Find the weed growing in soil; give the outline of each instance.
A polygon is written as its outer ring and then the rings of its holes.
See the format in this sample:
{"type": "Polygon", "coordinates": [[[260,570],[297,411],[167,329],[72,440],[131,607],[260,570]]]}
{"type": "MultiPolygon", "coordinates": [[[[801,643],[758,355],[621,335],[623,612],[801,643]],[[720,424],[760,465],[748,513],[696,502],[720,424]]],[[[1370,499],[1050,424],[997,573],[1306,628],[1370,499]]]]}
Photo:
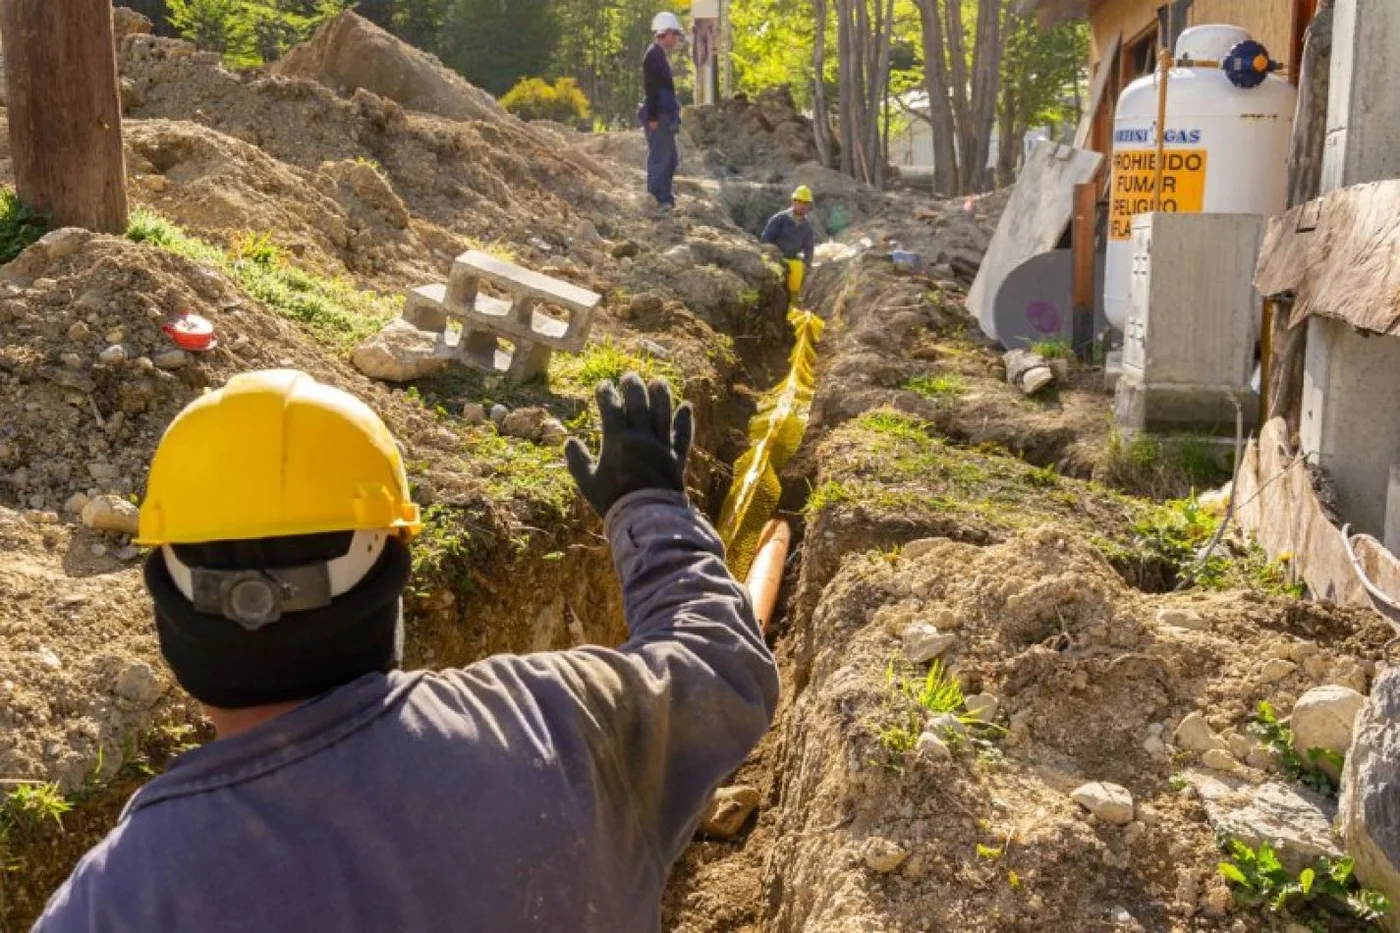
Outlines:
{"type": "Polygon", "coordinates": [[[606,380],[616,384],[627,372],[636,372],[646,381],[659,378],[664,379],[676,390],[680,390],[685,381],[679,370],[669,361],[660,359],[646,352],[632,353],[617,344],[609,337],[600,342],[591,344],[578,354],[556,354],[550,369],[550,382],[590,395],[598,382],[606,380]]]}
{"type": "Polygon", "coordinates": [[[1071,344],[1068,340],[1060,339],[1044,340],[1032,342],[1029,346],[1031,352],[1045,359],[1070,359],[1073,355],[1071,344]]]}
{"type": "Polygon", "coordinates": [[[23,204],[12,190],[0,187],[0,266],[9,262],[45,234],[47,226],[47,217],[23,204]]]}
{"type": "Polygon", "coordinates": [[[964,380],[955,373],[938,376],[914,376],[905,381],[902,388],[914,392],[924,398],[938,402],[950,402],[966,394],[967,386],[964,380]]]}
{"type": "Polygon", "coordinates": [[[1236,901],[1247,906],[1267,905],[1274,913],[1282,912],[1293,902],[1300,902],[1299,906],[1312,912],[1334,915],[1342,910],[1359,920],[1374,924],[1391,911],[1391,904],[1385,896],[1376,891],[1361,887],[1354,876],[1354,860],[1348,857],[1336,860],[1321,856],[1313,867],[1304,869],[1295,880],[1290,876],[1267,841],[1261,842],[1258,849],[1252,849],[1238,839],[1232,839],[1226,844],[1231,860],[1219,863],[1218,871],[1230,884],[1236,901]]]}
{"type": "MultiPolygon", "coordinates": [[[[1198,551],[1208,544],[1218,529],[1220,519],[1201,507],[1194,497],[1146,507],[1131,526],[1138,545],[1152,556],[1174,567],[1178,576],[1196,563],[1198,551]]],[[[1231,562],[1222,552],[1212,555],[1196,573],[1196,582],[1207,589],[1222,589],[1226,584],[1231,562]]]]}
{"type": "Polygon", "coordinates": [[[372,334],[397,312],[399,298],[360,291],[345,281],[323,277],[290,265],[269,234],[247,233],[237,238],[227,251],[191,235],[161,216],[143,208],[132,212],[127,233],[130,240],[155,246],[202,264],[217,268],[241,287],[246,293],[287,317],[302,323],[318,340],[343,352],[372,334]]]}
{"type": "Polygon", "coordinates": [[[17,827],[32,828],[51,820],[62,828],[61,816],[72,809],[72,803],[63,796],[55,784],[24,783],[17,786],[0,801],[0,827],[9,830],[17,827]]]}
{"type": "Polygon", "coordinates": [[[1290,728],[1279,721],[1273,707],[1266,701],[1261,701],[1258,707],[1255,721],[1250,727],[1260,738],[1261,744],[1278,755],[1285,772],[1290,778],[1327,796],[1336,797],[1338,792],[1336,784],[1320,766],[1320,762],[1327,761],[1340,770],[1344,763],[1344,757],[1330,750],[1319,748],[1307,749],[1307,761],[1295,751],[1294,744],[1294,733],[1290,728]]]}
{"type": "Polygon", "coordinates": [[[1230,480],[1230,473],[1220,461],[1210,443],[1198,438],[1159,438],[1144,434],[1129,439],[1115,428],[1110,434],[1095,471],[1095,478],[1106,484],[1133,493],[1159,499],[1180,496],[1191,490],[1212,488],[1230,480]]]}
{"type": "Polygon", "coordinates": [[[926,674],[919,676],[913,666],[905,662],[891,660],[886,667],[885,682],[886,686],[881,723],[875,730],[876,741],[883,755],[883,766],[902,774],[905,756],[915,748],[929,718],[951,713],[968,730],[986,727],[985,723],[965,711],[965,699],[961,686],[939,660],[935,660],[926,674]]]}
{"type": "Polygon", "coordinates": [[[488,492],[496,499],[517,499],[542,507],[550,517],[561,518],[567,515],[575,499],[574,487],[559,451],[519,438],[501,436],[488,427],[477,432],[469,442],[475,470],[486,478],[488,492]]]}

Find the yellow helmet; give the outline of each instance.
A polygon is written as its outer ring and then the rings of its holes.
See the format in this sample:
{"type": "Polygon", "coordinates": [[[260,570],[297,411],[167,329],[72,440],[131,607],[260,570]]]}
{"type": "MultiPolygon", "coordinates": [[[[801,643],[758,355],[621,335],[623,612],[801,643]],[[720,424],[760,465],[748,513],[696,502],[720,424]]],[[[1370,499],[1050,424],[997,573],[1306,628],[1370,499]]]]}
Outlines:
{"type": "Polygon", "coordinates": [[[387,530],[407,538],[417,534],[422,525],[418,507],[410,499],[407,479],[397,446],[383,422],[368,406],[351,395],[295,370],[271,370],[237,375],[222,388],[191,402],[168,427],[153,458],[145,502],[141,505],[138,544],[152,546],[270,538],[344,531],[387,530]]]}
{"type": "Polygon", "coordinates": [[[807,185],[801,185],[796,188],[792,195],[791,200],[793,201],[811,204],[814,200],[812,191],[807,185]]]}

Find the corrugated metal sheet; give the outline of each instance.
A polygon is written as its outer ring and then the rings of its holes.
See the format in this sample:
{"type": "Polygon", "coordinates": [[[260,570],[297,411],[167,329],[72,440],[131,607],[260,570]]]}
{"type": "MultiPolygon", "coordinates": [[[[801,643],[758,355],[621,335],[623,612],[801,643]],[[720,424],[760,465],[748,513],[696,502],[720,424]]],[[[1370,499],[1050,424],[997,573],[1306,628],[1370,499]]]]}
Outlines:
{"type": "Polygon", "coordinates": [[[1293,294],[1292,321],[1295,325],[1310,315],[1340,319],[1367,331],[1400,337],[1400,179],[1344,188],[1271,219],[1256,271],[1255,285],[1265,297],[1293,294]]]}

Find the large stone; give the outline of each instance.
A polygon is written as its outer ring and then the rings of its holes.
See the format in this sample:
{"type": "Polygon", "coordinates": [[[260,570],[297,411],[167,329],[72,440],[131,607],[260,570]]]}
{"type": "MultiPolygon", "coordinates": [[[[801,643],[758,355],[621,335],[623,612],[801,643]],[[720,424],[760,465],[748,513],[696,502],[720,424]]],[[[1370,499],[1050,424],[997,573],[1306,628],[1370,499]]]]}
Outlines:
{"type": "Polygon", "coordinates": [[[151,667],[146,663],[138,661],[130,664],[119,673],[114,684],[114,691],[118,696],[136,706],[147,707],[155,703],[162,692],[161,684],[151,667]]]}
{"type": "MultiPolygon", "coordinates": [[[[1306,760],[1311,760],[1309,754],[1312,749],[1321,749],[1344,756],[1352,744],[1353,726],[1366,698],[1348,686],[1330,685],[1308,690],[1295,704],[1290,722],[1294,735],[1294,750],[1306,760]]],[[[1324,756],[1315,762],[1334,779],[1340,778],[1340,770],[1324,756]]]]}
{"type": "MultiPolygon", "coordinates": [[[[1356,861],[1356,875],[1366,885],[1380,891],[1394,903],[1400,903],[1400,668],[1390,668],[1378,677],[1354,725],[1354,734],[1342,780],[1339,825],[1347,851],[1356,861]]],[[[1394,912],[1383,922],[1392,933],[1400,930],[1400,918],[1394,912]]]]}
{"type": "Polygon", "coordinates": [[[917,664],[926,663],[944,654],[956,642],[956,636],[939,632],[937,628],[926,623],[913,623],[903,631],[902,640],[905,657],[910,661],[917,664]]]}
{"type": "Polygon", "coordinates": [[[1179,747],[1192,751],[1203,752],[1213,749],[1228,750],[1228,745],[1208,724],[1201,713],[1193,712],[1182,721],[1175,731],[1175,742],[1179,747]]]}
{"type": "Polygon", "coordinates": [[[1330,826],[1337,810],[1332,802],[1303,788],[1270,781],[1256,787],[1239,778],[1219,773],[1189,772],[1187,778],[1195,788],[1206,810],[1208,821],[1219,835],[1237,839],[1253,848],[1266,840],[1273,846],[1286,868],[1295,875],[1324,855],[1337,859],[1342,854],[1333,840],[1330,826]]]}
{"type": "Polygon", "coordinates": [[[722,839],[732,838],[738,834],[760,801],[760,792],[755,788],[743,784],[719,789],[715,794],[701,824],[701,829],[705,834],[722,839]]]}
{"type": "Polygon", "coordinates": [[[139,510],[137,506],[126,500],[114,495],[103,495],[90,500],[81,509],[81,521],[85,527],[100,531],[110,531],[133,535],[137,534],[139,526],[139,510]]]}
{"type": "Polygon", "coordinates": [[[1072,799],[1091,813],[1096,818],[1115,825],[1126,825],[1134,819],[1134,802],[1128,790],[1119,785],[1106,782],[1092,782],[1080,786],[1071,793],[1072,799]]]}
{"type": "Polygon", "coordinates": [[[880,837],[873,837],[867,840],[862,850],[862,858],[867,867],[878,873],[887,874],[896,870],[907,858],[907,850],[890,840],[880,837]]]}
{"type": "Polygon", "coordinates": [[[357,347],[352,355],[352,362],[364,375],[390,382],[400,383],[428,376],[447,368],[452,355],[451,350],[438,335],[421,330],[400,318],[392,319],[379,333],[369,338],[357,347]]]}

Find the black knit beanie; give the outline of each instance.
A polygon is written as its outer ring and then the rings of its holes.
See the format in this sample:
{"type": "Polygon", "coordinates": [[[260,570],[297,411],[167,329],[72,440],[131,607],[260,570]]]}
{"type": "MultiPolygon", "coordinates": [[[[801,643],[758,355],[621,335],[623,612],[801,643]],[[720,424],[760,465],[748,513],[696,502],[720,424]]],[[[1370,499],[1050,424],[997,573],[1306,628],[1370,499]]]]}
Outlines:
{"type": "MultiPolygon", "coordinates": [[[[392,671],[401,663],[403,633],[401,596],[409,578],[411,563],[407,545],[391,537],[379,559],[362,581],[321,609],[292,613],[253,632],[222,616],[199,613],[174,584],[159,548],[151,552],[145,563],[145,583],[154,601],[156,624],[162,653],[183,688],[202,703],[219,708],[236,709],[314,698],[367,673],[392,671]]],[[[346,552],[351,536],[347,533],[175,547],[176,555],[189,566],[223,570],[284,568],[337,557],[346,552]]]]}

